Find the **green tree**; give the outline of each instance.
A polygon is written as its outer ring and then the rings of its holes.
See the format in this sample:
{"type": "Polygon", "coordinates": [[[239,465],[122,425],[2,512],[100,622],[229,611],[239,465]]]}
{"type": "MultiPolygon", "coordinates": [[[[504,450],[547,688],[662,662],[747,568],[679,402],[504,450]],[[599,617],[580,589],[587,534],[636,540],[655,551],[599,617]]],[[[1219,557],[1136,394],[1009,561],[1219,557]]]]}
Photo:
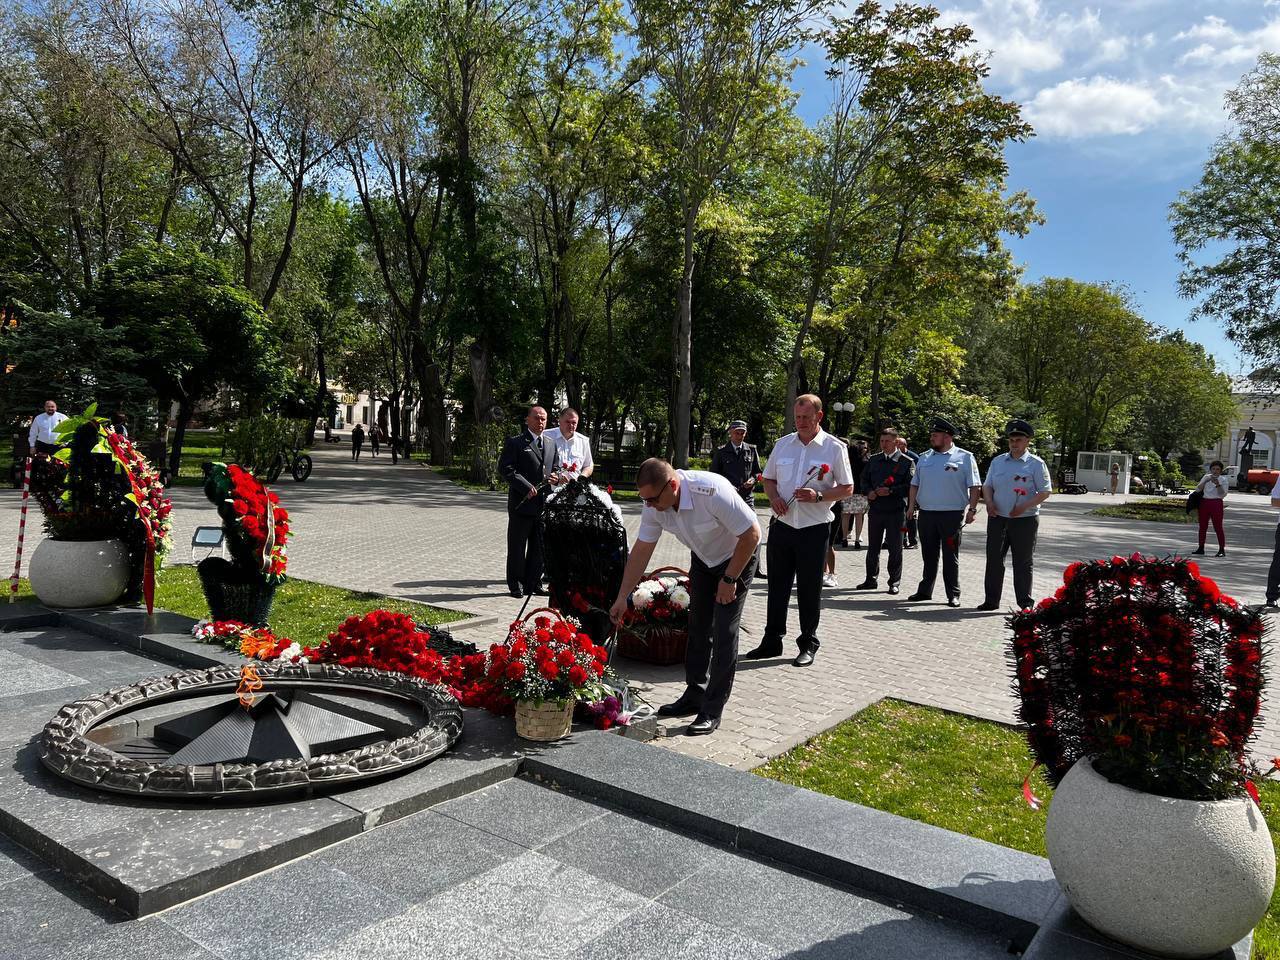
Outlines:
{"type": "Polygon", "coordinates": [[[1187,340],[1180,331],[1163,335],[1151,345],[1142,368],[1143,390],[1135,403],[1131,442],[1138,446],[1153,448],[1162,458],[1176,451],[1193,450],[1210,446],[1223,436],[1238,413],[1232,394],[1230,378],[1218,371],[1211,355],[1199,344],[1187,340]]]}
{"type": "Polygon", "coordinates": [[[1280,129],[1276,105],[1280,95],[1280,54],[1264,53],[1255,68],[1227,98],[1227,107],[1236,129],[1218,140],[1196,187],[1181,193],[1171,208],[1170,218],[1183,269],[1179,278],[1179,292],[1188,299],[1198,299],[1191,316],[1224,322],[1229,337],[1265,367],[1259,374],[1280,381],[1280,129]]]}
{"type": "Polygon", "coordinates": [[[137,367],[163,405],[177,404],[176,431],[172,444],[170,470],[177,477],[186,429],[197,403],[211,398],[222,385],[242,392],[259,404],[267,402],[280,385],[283,372],[278,345],[264,311],[252,295],[232,281],[226,269],[208,256],[189,249],[143,246],[126,251],[106,268],[94,292],[92,307],[107,331],[118,331],[137,358],[137,367]]]}
{"type": "Polygon", "coordinates": [[[689,462],[692,394],[692,296],[699,214],[727,175],[763,151],[766,140],[786,106],[789,67],[782,56],[802,39],[802,26],[823,4],[817,0],[636,0],[631,4],[639,53],[651,64],[656,88],[650,119],[661,166],[657,179],[677,217],[682,238],[681,267],[676,286],[676,314],[672,323],[673,378],[670,414],[673,463],[681,468],[689,462]]]}
{"type": "MultiPolygon", "coordinates": [[[[1005,142],[1021,140],[1030,134],[1017,105],[985,92],[981,84],[988,70],[983,59],[971,52],[972,30],[964,24],[941,25],[937,8],[901,3],[884,10],[878,2],[863,2],[849,19],[838,18],[823,37],[833,82],[832,111],[819,129],[819,148],[804,175],[813,213],[804,242],[808,292],[790,357],[785,408],[790,427],[792,402],[806,379],[804,348],[819,299],[829,297],[828,276],[832,266],[862,264],[866,251],[856,242],[850,243],[860,218],[877,215],[880,205],[895,208],[895,193],[946,209],[945,197],[954,196],[969,184],[1002,181],[1006,171],[1003,150],[1005,142]]],[[[822,378],[830,381],[829,362],[822,378]]]]}

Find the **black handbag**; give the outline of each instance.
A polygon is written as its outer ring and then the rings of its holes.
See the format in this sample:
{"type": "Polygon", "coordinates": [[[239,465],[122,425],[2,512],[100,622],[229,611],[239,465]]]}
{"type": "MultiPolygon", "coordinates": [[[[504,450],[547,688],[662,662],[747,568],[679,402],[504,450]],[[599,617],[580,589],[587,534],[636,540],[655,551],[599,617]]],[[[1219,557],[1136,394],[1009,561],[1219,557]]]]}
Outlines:
{"type": "Polygon", "coordinates": [[[1203,493],[1197,490],[1188,495],[1186,503],[1186,513],[1198,510],[1199,505],[1203,498],[1203,493]]]}

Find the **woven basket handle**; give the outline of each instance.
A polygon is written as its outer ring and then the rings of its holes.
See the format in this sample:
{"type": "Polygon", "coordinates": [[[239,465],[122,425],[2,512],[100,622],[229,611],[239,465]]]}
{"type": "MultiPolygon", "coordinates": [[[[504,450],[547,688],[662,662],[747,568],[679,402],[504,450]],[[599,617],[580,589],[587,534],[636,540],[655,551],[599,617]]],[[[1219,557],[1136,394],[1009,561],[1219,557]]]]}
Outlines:
{"type": "Polygon", "coordinates": [[[566,617],[558,610],[551,607],[541,607],[528,612],[524,617],[514,622],[521,625],[534,619],[537,614],[548,614],[559,620],[564,621],[566,617]]]}
{"type": "Polygon", "coordinates": [[[688,576],[688,571],[676,566],[663,566],[645,575],[644,580],[654,579],[664,572],[674,572],[686,577],[688,576]]]}

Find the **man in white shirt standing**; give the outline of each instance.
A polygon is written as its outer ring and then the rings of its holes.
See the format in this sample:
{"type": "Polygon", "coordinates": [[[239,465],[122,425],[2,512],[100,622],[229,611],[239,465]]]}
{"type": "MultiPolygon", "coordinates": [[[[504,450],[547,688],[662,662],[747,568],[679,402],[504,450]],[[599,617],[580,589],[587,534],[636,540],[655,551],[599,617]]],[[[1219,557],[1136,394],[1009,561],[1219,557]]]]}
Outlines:
{"type": "Polygon", "coordinates": [[[769,586],[766,627],[759,646],[743,656],[747,659],[760,659],[782,655],[793,579],[795,583],[800,624],[799,653],[792,664],[801,668],[812,664],[819,645],[817,634],[820,616],[820,600],[833,504],[849,496],[854,488],[846,445],[820,428],[824,412],[821,399],[813,394],[798,396],[794,408],[795,432],[779,439],[769,456],[764,472],[764,484],[773,512],[766,552],[769,586]]]}
{"type": "Polygon", "coordinates": [[[568,479],[578,476],[590,477],[594,470],[594,465],[589,438],[576,431],[581,417],[573,407],[566,407],[560,414],[557,428],[550,428],[544,431],[544,436],[553,441],[559,451],[560,471],[568,479]]]}
{"type": "Polygon", "coordinates": [[[56,430],[59,424],[68,419],[67,415],[59,412],[55,400],[47,400],[44,405],[44,412],[34,418],[28,435],[30,455],[34,457],[37,453],[54,454],[61,446],[56,430]]]}
{"type": "Polygon", "coordinates": [[[675,702],[661,706],[657,712],[663,716],[697,715],[685,733],[692,736],[710,734],[717,728],[732,687],[736,669],[739,626],[755,564],[755,552],[761,535],[755,514],[725,477],[707,472],[675,469],[665,461],[654,457],[642,463],[635,482],[644,507],[636,541],[628,559],[610,617],[616,625],[627,611],[629,597],[643,574],[663,532],[671,532],[691,550],[688,642],[686,652],[686,690],[675,702]]]}

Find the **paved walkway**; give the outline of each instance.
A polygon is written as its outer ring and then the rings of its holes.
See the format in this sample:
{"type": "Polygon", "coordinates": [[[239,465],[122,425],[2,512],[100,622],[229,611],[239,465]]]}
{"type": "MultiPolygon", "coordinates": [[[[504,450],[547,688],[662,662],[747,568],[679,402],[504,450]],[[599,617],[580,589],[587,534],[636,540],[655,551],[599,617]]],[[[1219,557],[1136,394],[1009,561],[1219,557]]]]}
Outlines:
{"type": "MultiPolygon", "coordinates": [[[[742,768],[753,766],[824,730],[881,697],[889,696],[1009,723],[1015,710],[1004,653],[1007,636],[1003,613],[979,613],[985,521],[981,516],[968,532],[960,561],[964,608],[954,611],[940,602],[913,604],[879,593],[869,595],[848,589],[863,578],[865,553],[838,551],[839,589],[824,591],[821,649],[815,667],[797,670],[785,659],[740,664],[734,693],[719,732],[703,739],[679,736],[683,723],[667,724],[669,748],[742,768]]],[[[297,539],[291,546],[291,573],[302,578],[442,605],[486,618],[460,629],[458,634],[482,645],[498,640],[522,604],[505,594],[505,495],[464,491],[418,464],[392,466],[388,456],[351,463],[345,447],[319,449],[313,476],[305,485],[283,480],[277,489],[292,515],[297,539]]],[[[1159,555],[1195,548],[1195,527],[1093,517],[1088,512],[1113,498],[1093,494],[1051,499],[1042,514],[1035,591],[1039,597],[1056,590],[1064,566],[1075,560],[1140,551],[1159,555]]],[[[1202,566],[1227,592],[1246,602],[1260,602],[1277,519],[1265,497],[1232,493],[1228,510],[1229,556],[1204,558],[1202,566]]],[[[174,490],[176,561],[186,559],[193,527],[218,521],[197,487],[174,490]]],[[[623,665],[656,705],[673,698],[683,689],[682,669],[623,665]]],[[[763,626],[765,585],[755,585],[744,616],[743,650],[753,646],[763,626]]],[[[10,490],[0,500],[0,536],[16,536],[18,497],[10,490]]],[[[663,538],[653,563],[687,566],[688,554],[673,538],[663,538]]],[[[1261,733],[1256,752],[1267,757],[1280,753],[1280,724],[1261,733]]],[[[903,595],[911,592],[920,572],[919,553],[907,552],[903,595]]],[[[639,504],[622,505],[630,535],[639,523],[639,504]]]]}

